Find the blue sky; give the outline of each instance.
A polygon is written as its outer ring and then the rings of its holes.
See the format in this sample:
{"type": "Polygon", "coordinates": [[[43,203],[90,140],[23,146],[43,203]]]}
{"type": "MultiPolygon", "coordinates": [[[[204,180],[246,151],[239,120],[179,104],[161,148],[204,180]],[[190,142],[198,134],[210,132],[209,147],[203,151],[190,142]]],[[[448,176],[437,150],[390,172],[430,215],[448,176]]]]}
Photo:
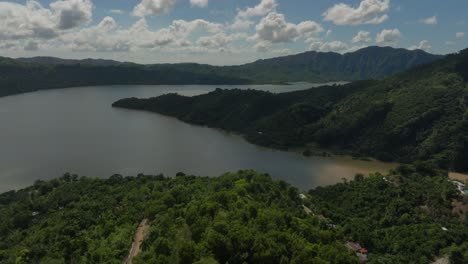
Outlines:
{"type": "Polygon", "coordinates": [[[10,0],[0,2],[0,55],[13,57],[52,56],[68,58],[103,58],[147,63],[176,62],[194,62],[216,64],[239,64],[262,58],[281,56],[312,50],[325,52],[330,51],[342,53],[351,52],[360,48],[373,45],[420,49],[433,53],[444,54],[454,52],[468,47],[468,1],[454,0],[293,0],[81,0],[10,0]]]}

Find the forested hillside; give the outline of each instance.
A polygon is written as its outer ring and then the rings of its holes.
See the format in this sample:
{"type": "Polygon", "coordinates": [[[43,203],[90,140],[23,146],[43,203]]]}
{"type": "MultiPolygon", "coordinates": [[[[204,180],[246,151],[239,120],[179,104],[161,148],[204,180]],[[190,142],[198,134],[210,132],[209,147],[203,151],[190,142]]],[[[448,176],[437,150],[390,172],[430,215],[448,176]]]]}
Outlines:
{"type": "Polygon", "coordinates": [[[192,97],[186,97],[172,94],[150,99],[126,99],[116,102],[113,106],[157,112],[176,117],[187,122],[221,128],[243,134],[250,142],[280,149],[313,145],[340,150],[346,150],[352,154],[371,156],[387,161],[412,162],[418,160],[432,160],[437,167],[462,171],[468,171],[468,90],[467,86],[468,66],[468,49],[440,60],[382,80],[355,82],[347,85],[316,88],[310,90],[279,94],[248,90],[217,90],[208,94],[192,97]]]}
{"type": "Polygon", "coordinates": [[[343,235],[340,229],[330,229],[318,217],[305,213],[297,189],[284,182],[272,181],[269,176],[250,171],[243,171],[236,173],[230,173],[218,178],[200,178],[179,174],[174,178],[155,176],[122,177],[116,174],[108,179],[81,178],[68,174],[59,179],[46,182],[39,181],[29,188],[16,192],[0,194],[0,263],[121,263],[130,250],[133,235],[139,222],[146,217],[149,221],[150,229],[143,243],[142,252],[132,263],[298,263],[357,263],[357,257],[345,248],[343,235]]]}
{"type": "Polygon", "coordinates": [[[0,195],[0,263],[122,263],[131,248],[133,235],[142,219],[148,219],[149,228],[143,237],[142,252],[133,259],[133,263],[301,263],[359,263],[356,254],[344,246],[349,240],[359,243],[367,249],[368,263],[427,263],[439,257],[447,256],[455,263],[467,263],[468,229],[466,214],[452,213],[454,203],[466,203],[446,177],[428,164],[422,164],[401,167],[385,177],[379,173],[366,178],[359,175],[352,181],[310,191],[307,196],[301,196],[297,189],[282,181],[272,181],[269,176],[251,171],[241,171],[214,178],[187,176],[181,173],[174,177],[140,175],[136,177],[113,176],[108,179],[89,178],[66,174],[58,180],[36,182],[33,186],[16,192],[12,191],[0,195]]]}
{"type": "Polygon", "coordinates": [[[394,73],[403,71],[414,66],[427,63],[441,58],[441,56],[429,54],[419,50],[415,51],[401,49],[370,47],[354,52],[343,55],[335,53],[308,52],[291,56],[262,60],[238,66],[215,66],[190,63],[141,65],[133,63],[124,63],[108,60],[71,60],[48,57],[24,58],[14,59],[0,58],[0,96],[46,89],[76,86],[126,84],[149,84],[153,85],[162,84],[220,84],[279,83],[300,81],[319,82],[358,80],[384,77],[394,73]]]}
{"type": "Polygon", "coordinates": [[[468,198],[460,196],[452,183],[447,180],[447,176],[433,169],[430,164],[422,162],[414,166],[403,166],[393,171],[388,175],[375,174],[365,179],[362,175],[357,175],[354,181],[346,182],[326,187],[320,187],[309,192],[312,198],[312,208],[342,227],[345,235],[360,243],[369,249],[369,263],[432,263],[435,256],[448,257],[452,264],[468,263],[468,220],[465,213],[460,213],[454,206],[460,202],[467,208],[468,198]]]}
{"type": "Polygon", "coordinates": [[[62,88],[76,86],[103,85],[126,84],[237,84],[246,84],[252,82],[248,80],[217,75],[212,73],[210,74],[197,73],[184,71],[165,65],[160,65],[148,66],[131,64],[102,65],[73,63],[59,64],[26,63],[10,59],[0,59],[0,96],[34,91],[39,90],[57,88],[62,88]]]}

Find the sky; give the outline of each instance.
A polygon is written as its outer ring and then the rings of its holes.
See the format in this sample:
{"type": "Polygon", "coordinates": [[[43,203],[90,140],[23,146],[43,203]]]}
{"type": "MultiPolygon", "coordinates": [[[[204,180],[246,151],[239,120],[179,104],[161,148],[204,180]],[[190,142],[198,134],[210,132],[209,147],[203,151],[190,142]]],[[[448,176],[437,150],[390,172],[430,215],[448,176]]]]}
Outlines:
{"type": "Polygon", "coordinates": [[[468,1],[463,0],[252,0],[9,0],[0,2],[0,56],[15,57],[49,56],[78,59],[87,58],[99,58],[142,63],[166,63],[193,62],[220,65],[232,65],[250,62],[260,59],[312,51],[347,53],[368,46],[388,46],[424,50],[431,53],[442,54],[452,53],[468,47],[468,1]]]}

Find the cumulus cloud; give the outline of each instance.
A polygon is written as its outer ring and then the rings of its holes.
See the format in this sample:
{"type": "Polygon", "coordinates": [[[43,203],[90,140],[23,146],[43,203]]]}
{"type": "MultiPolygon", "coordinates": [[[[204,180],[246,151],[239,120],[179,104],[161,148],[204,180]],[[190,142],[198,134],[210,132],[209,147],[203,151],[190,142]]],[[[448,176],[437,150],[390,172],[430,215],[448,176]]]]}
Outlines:
{"type": "Polygon", "coordinates": [[[388,12],[390,5],[390,0],[362,0],[358,7],[353,7],[347,4],[343,3],[336,4],[332,7],[327,10],[323,13],[324,20],[332,22],[337,25],[349,25],[372,24],[379,24],[383,22],[388,19],[388,15],[382,13],[388,12]]]}
{"type": "MultiPolygon", "coordinates": [[[[145,18],[141,18],[130,27],[125,29],[120,28],[112,17],[105,17],[98,25],[82,29],[77,32],[70,32],[60,37],[60,40],[75,51],[117,52],[136,51],[142,49],[159,49],[174,44],[179,47],[187,48],[193,44],[188,38],[193,35],[215,35],[212,39],[212,46],[216,45],[222,46],[224,42],[232,41],[233,37],[224,35],[228,40],[223,40],[221,36],[223,25],[199,19],[190,21],[180,20],[175,20],[167,27],[154,31],[149,28],[145,18]]],[[[208,45],[206,41],[197,43],[208,45]]]]}
{"type": "Polygon", "coordinates": [[[201,37],[197,40],[197,44],[204,47],[218,48],[222,48],[227,46],[237,39],[246,37],[246,34],[237,34],[227,35],[224,33],[218,33],[210,36],[208,36],[201,37]]]}
{"type": "Polygon", "coordinates": [[[241,30],[249,28],[250,26],[254,24],[250,19],[252,17],[259,17],[267,15],[268,13],[276,11],[277,4],[275,0],[262,0],[259,4],[253,7],[249,7],[245,9],[239,11],[235,18],[231,28],[235,30],[241,30]]]}
{"type": "Polygon", "coordinates": [[[58,23],[58,29],[69,29],[74,28],[84,23],[90,22],[92,17],[93,4],[92,4],[91,0],[64,0],[51,3],[50,6],[57,14],[59,16],[58,23]]]}
{"type": "Polygon", "coordinates": [[[135,16],[142,17],[150,15],[155,15],[167,13],[175,6],[176,2],[176,0],[142,0],[133,10],[132,14],[135,16]]]}
{"type": "Polygon", "coordinates": [[[465,37],[465,33],[463,32],[458,32],[455,34],[456,38],[464,38],[465,37]]]}
{"type": "Polygon", "coordinates": [[[431,46],[428,40],[422,40],[418,45],[414,45],[409,48],[411,50],[422,50],[426,51],[430,49],[431,47],[431,46]]]}
{"type": "Polygon", "coordinates": [[[347,49],[348,47],[348,45],[346,43],[339,41],[326,42],[322,42],[318,41],[319,42],[314,42],[310,44],[310,50],[324,52],[341,52],[347,49]]]}
{"type": "Polygon", "coordinates": [[[77,0],[57,1],[50,3],[50,8],[45,8],[38,1],[29,0],[25,5],[8,2],[0,2],[0,40],[7,40],[34,39],[52,39],[58,37],[61,31],[69,30],[90,22],[92,18],[93,5],[90,0],[77,0]]]}
{"type": "Polygon", "coordinates": [[[207,0],[190,0],[190,4],[193,6],[200,7],[205,7],[207,6],[209,1],[207,0]]]}
{"type": "Polygon", "coordinates": [[[309,37],[313,35],[323,31],[322,25],[312,21],[305,21],[298,24],[297,25],[286,21],[285,15],[274,12],[272,12],[262,19],[256,27],[256,34],[255,38],[261,41],[267,41],[273,43],[290,42],[295,40],[300,37],[309,37]]]}
{"type": "Polygon", "coordinates": [[[56,30],[56,22],[54,18],[54,15],[51,10],[44,8],[36,1],[28,1],[26,5],[7,2],[0,2],[0,40],[13,40],[29,38],[37,38],[48,39],[53,38],[57,35],[56,30]]]}
{"type": "Polygon", "coordinates": [[[420,20],[420,24],[421,23],[428,25],[436,25],[438,22],[437,16],[433,16],[431,17],[425,18],[420,20]]]}
{"type": "Polygon", "coordinates": [[[352,42],[355,43],[364,43],[371,42],[372,40],[370,36],[370,32],[366,31],[359,31],[355,37],[353,37],[352,42]]]}
{"type": "Polygon", "coordinates": [[[263,16],[271,12],[276,10],[277,5],[276,0],[261,0],[261,1],[258,5],[254,7],[250,7],[244,10],[240,10],[238,14],[238,17],[248,17],[259,16],[263,16]]]}
{"type": "Polygon", "coordinates": [[[105,17],[99,24],[91,27],[82,29],[77,32],[71,32],[60,36],[60,40],[67,45],[74,51],[97,51],[101,52],[118,51],[130,51],[130,40],[118,33],[117,30],[117,24],[113,18],[109,17],[105,17]]]}
{"type": "Polygon", "coordinates": [[[377,35],[376,42],[380,44],[393,44],[397,42],[398,42],[401,37],[401,32],[397,29],[385,29],[378,33],[377,35]]]}
{"type": "Polygon", "coordinates": [[[222,31],[223,30],[223,26],[222,24],[210,22],[202,19],[196,19],[194,20],[189,21],[183,20],[174,20],[170,26],[169,25],[169,30],[175,34],[178,34],[179,37],[186,37],[187,35],[192,33],[198,30],[204,30],[210,33],[218,33],[222,31]]]}

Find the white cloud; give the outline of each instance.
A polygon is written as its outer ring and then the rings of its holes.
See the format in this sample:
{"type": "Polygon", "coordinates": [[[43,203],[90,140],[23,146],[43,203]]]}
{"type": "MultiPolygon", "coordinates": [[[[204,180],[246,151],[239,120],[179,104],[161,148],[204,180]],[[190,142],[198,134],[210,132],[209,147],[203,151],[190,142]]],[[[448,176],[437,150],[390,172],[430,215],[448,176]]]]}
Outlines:
{"type": "Polygon", "coordinates": [[[308,36],[316,34],[324,31],[323,27],[318,23],[313,21],[306,21],[302,22],[297,25],[297,29],[300,34],[304,36],[308,36]]]}
{"type": "Polygon", "coordinates": [[[127,38],[121,34],[121,32],[116,31],[117,27],[117,24],[113,18],[109,17],[105,17],[98,25],[86,28],[76,32],[72,32],[65,34],[59,38],[62,42],[69,46],[73,51],[96,51],[100,52],[119,51],[130,51],[130,33],[127,38]]]}
{"type": "Polygon", "coordinates": [[[7,2],[0,2],[0,40],[14,40],[30,38],[37,38],[48,39],[53,38],[57,35],[56,22],[55,16],[51,10],[44,8],[36,1],[28,1],[26,5],[7,2]]]}
{"type": "Polygon", "coordinates": [[[345,50],[349,47],[348,46],[346,43],[339,41],[326,42],[322,42],[318,41],[319,42],[314,42],[310,44],[310,50],[324,52],[340,52],[345,50]]]}
{"type": "Polygon", "coordinates": [[[249,28],[255,23],[250,20],[251,17],[259,17],[264,16],[271,12],[275,12],[277,5],[276,0],[262,0],[259,4],[253,7],[249,7],[245,9],[238,10],[238,12],[231,26],[232,30],[244,30],[249,28]]]}
{"type": "Polygon", "coordinates": [[[353,37],[352,42],[355,43],[364,43],[371,42],[372,40],[370,36],[370,32],[366,31],[359,31],[355,37],[353,37]]]}
{"type": "Polygon", "coordinates": [[[388,14],[381,14],[388,11],[390,6],[390,0],[362,0],[358,7],[353,7],[347,4],[343,3],[336,4],[332,7],[325,11],[322,15],[324,16],[324,20],[332,22],[337,25],[349,25],[372,24],[379,24],[383,22],[388,19],[388,14]]]}
{"type": "Polygon", "coordinates": [[[409,48],[411,50],[419,50],[417,49],[427,51],[431,48],[431,46],[428,40],[422,40],[418,45],[414,45],[409,48]]]}
{"type": "Polygon", "coordinates": [[[205,7],[207,6],[209,1],[207,0],[190,0],[190,4],[193,6],[200,7],[205,7]]]}
{"type": "Polygon", "coordinates": [[[190,41],[189,37],[193,35],[211,35],[205,39],[200,40],[197,44],[207,46],[222,46],[236,38],[232,36],[227,36],[222,34],[223,25],[199,19],[190,21],[180,20],[173,21],[169,26],[155,31],[151,30],[146,22],[145,18],[141,18],[130,27],[126,29],[121,29],[113,18],[109,17],[105,17],[98,25],[82,29],[78,32],[68,33],[60,37],[60,40],[67,45],[74,51],[116,52],[137,51],[143,49],[160,49],[164,47],[173,46],[182,47],[187,49],[197,47],[190,41]],[[211,40],[211,44],[206,41],[211,40]]]}
{"type": "Polygon", "coordinates": [[[243,18],[258,16],[264,16],[269,13],[275,11],[277,6],[276,0],[261,0],[261,1],[258,5],[254,7],[250,7],[244,10],[239,11],[237,16],[240,17],[245,17],[243,18]]]}
{"type": "Polygon", "coordinates": [[[175,6],[176,2],[176,0],[142,0],[133,10],[132,14],[135,16],[142,17],[149,15],[155,15],[167,13],[175,6]]]}
{"type": "Polygon", "coordinates": [[[463,32],[458,32],[455,34],[456,38],[464,38],[465,37],[465,33],[463,32]]]}
{"type": "Polygon", "coordinates": [[[225,47],[232,43],[234,41],[238,39],[244,37],[245,39],[246,35],[244,34],[237,34],[229,35],[229,36],[224,33],[219,33],[209,36],[201,37],[197,40],[197,44],[198,44],[204,47],[218,48],[225,47]]]}
{"type": "Polygon", "coordinates": [[[380,44],[393,44],[397,42],[398,42],[401,37],[401,32],[397,29],[386,29],[384,30],[383,30],[377,35],[376,42],[380,44]]]}
{"type": "Polygon", "coordinates": [[[0,2],[0,39],[4,40],[9,39],[51,39],[55,38],[64,30],[69,30],[90,22],[92,18],[93,5],[90,0],[79,0],[57,1],[50,3],[50,9],[44,7],[37,1],[30,0],[24,5],[7,2],[0,2]]]}
{"type": "Polygon", "coordinates": [[[251,25],[255,24],[251,21],[243,18],[237,17],[236,17],[232,25],[231,26],[232,29],[237,30],[243,30],[248,29],[251,25]]]}
{"type": "Polygon", "coordinates": [[[223,30],[223,26],[222,24],[210,22],[202,19],[196,19],[191,21],[181,20],[174,20],[170,26],[169,27],[170,31],[176,34],[180,37],[185,37],[190,34],[198,30],[204,30],[210,33],[218,33],[222,31],[223,30]]]}
{"type": "Polygon", "coordinates": [[[55,12],[59,17],[58,22],[58,29],[69,29],[77,27],[82,24],[91,22],[93,6],[91,0],[63,0],[51,3],[50,6],[55,12]]]}
{"type": "Polygon", "coordinates": [[[295,40],[300,37],[309,37],[313,35],[323,31],[323,29],[321,25],[313,21],[305,21],[298,24],[297,25],[286,21],[285,15],[274,12],[272,12],[262,19],[256,27],[256,33],[255,38],[261,41],[267,41],[273,43],[290,42],[295,40]]]}
{"type": "Polygon", "coordinates": [[[428,25],[436,25],[438,22],[437,16],[431,16],[433,17],[424,18],[426,19],[421,19],[420,22],[421,23],[428,25]]]}

